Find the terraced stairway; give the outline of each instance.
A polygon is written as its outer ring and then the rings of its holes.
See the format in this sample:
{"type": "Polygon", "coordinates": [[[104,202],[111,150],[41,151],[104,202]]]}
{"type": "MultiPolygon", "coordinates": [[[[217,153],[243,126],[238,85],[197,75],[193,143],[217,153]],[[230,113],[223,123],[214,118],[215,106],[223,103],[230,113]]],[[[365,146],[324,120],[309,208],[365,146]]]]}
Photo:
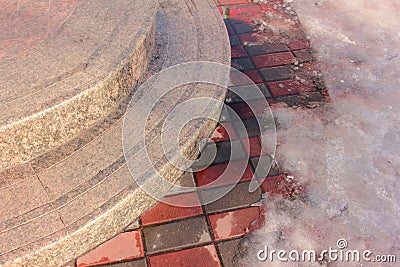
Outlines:
{"type": "MultiPolygon", "coordinates": [[[[0,263],[6,266],[61,266],[119,233],[155,203],[155,200],[138,187],[127,167],[122,144],[122,129],[128,104],[138,86],[147,75],[146,69],[151,59],[151,69],[160,70],[176,64],[198,60],[206,60],[230,65],[230,50],[228,36],[223,22],[212,1],[191,1],[177,0],[160,2],[146,0],[140,1],[119,0],[115,1],[78,1],[42,6],[33,0],[21,6],[6,5],[8,15],[5,19],[13,22],[15,27],[6,29],[12,40],[35,40],[22,47],[5,46],[0,55],[7,55],[0,64],[0,198],[2,205],[0,209],[0,263]],[[27,37],[25,31],[33,36],[27,37]]],[[[149,151],[156,151],[159,145],[160,125],[170,110],[180,103],[194,96],[203,96],[221,100],[225,99],[225,89],[216,86],[192,85],[183,87],[166,96],[163,103],[154,107],[152,120],[146,127],[146,140],[150,140],[149,151]]],[[[195,157],[199,150],[196,145],[199,140],[210,135],[216,125],[216,121],[198,121],[187,128],[185,133],[192,133],[182,142],[184,154],[195,157]]],[[[167,162],[163,155],[154,152],[152,156],[165,176],[173,183],[183,173],[167,162]]],[[[145,155],[141,153],[132,153],[130,160],[140,162],[145,155]]],[[[221,107],[217,105],[205,109],[211,114],[218,115],[221,107]]],[[[162,195],[169,188],[161,185],[155,189],[162,195]]],[[[142,118],[140,112],[129,118],[142,118]]]]}

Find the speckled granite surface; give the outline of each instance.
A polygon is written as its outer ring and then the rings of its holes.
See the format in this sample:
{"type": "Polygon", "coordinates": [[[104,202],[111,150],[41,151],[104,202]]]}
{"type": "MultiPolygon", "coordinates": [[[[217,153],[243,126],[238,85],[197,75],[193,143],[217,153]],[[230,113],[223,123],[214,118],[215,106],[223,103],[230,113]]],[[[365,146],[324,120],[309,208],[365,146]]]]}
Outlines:
{"type": "MultiPolygon", "coordinates": [[[[0,118],[0,147],[2,147],[0,154],[0,170],[8,169],[19,163],[26,162],[68,141],[90,127],[114,109],[138,81],[146,68],[148,53],[152,43],[153,23],[157,5],[155,1],[134,1],[120,0],[118,1],[75,1],[74,9],[65,21],[38,44],[22,54],[4,61],[0,65],[0,107],[1,111],[0,118]]],[[[36,1],[27,1],[30,3],[22,3],[20,9],[24,10],[25,5],[31,4],[30,12],[37,16],[23,17],[32,24],[37,23],[38,15],[47,12],[50,17],[53,9],[38,9],[36,1]]],[[[11,15],[22,11],[8,10],[11,15]]]]}

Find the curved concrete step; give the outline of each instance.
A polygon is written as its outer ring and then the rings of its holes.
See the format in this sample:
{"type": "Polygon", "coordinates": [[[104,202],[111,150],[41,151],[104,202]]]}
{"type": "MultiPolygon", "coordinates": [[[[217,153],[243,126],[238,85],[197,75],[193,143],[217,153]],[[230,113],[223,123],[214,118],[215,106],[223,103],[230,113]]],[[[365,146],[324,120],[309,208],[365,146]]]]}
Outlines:
{"type": "MultiPolygon", "coordinates": [[[[128,95],[113,112],[101,120],[82,130],[73,138],[61,145],[39,154],[32,154],[32,159],[11,170],[4,172],[9,181],[0,191],[0,197],[5,204],[0,212],[0,261],[6,265],[25,266],[59,266],[66,263],[119,233],[142,213],[154,204],[155,200],[139,188],[132,178],[125,161],[122,149],[122,126],[125,112],[130,96],[128,95]],[[13,183],[12,178],[20,181],[13,183]]],[[[180,63],[196,60],[208,60],[230,65],[230,50],[228,37],[222,20],[212,1],[193,1],[176,0],[161,2],[156,16],[158,53],[155,65],[160,69],[180,63]]],[[[182,90],[166,96],[166,105],[158,105],[149,119],[150,123],[146,129],[146,138],[149,142],[147,149],[151,154],[156,166],[169,181],[174,182],[183,173],[171,165],[160,151],[161,124],[170,110],[178,104],[192,97],[205,96],[221,100],[225,98],[225,90],[215,86],[196,85],[183,87],[182,90]]],[[[210,135],[215,126],[216,121],[206,121],[191,125],[184,131],[183,154],[194,156],[198,154],[197,142],[210,135]]],[[[130,158],[140,164],[144,156],[135,149],[130,158]]],[[[217,117],[220,107],[205,107],[208,113],[217,117]]],[[[165,186],[157,185],[156,189],[161,195],[169,188],[165,186]]]]}
{"type": "MultiPolygon", "coordinates": [[[[20,56],[6,60],[0,64],[0,148],[0,171],[28,161],[70,140],[112,111],[138,81],[145,70],[148,62],[147,58],[153,42],[154,20],[157,7],[157,1],[131,1],[127,0],[107,1],[90,1],[76,0],[73,11],[58,29],[54,31],[38,45],[20,56]]],[[[53,15],[51,10],[46,10],[49,16],[53,15]]],[[[36,8],[34,1],[27,1],[36,8]]],[[[37,23],[33,16],[31,24],[37,23]]],[[[30,17],[22,17],[29,22],[30,17]]],[[[32,14],[40,13],[40,9],[32,14]]]]}

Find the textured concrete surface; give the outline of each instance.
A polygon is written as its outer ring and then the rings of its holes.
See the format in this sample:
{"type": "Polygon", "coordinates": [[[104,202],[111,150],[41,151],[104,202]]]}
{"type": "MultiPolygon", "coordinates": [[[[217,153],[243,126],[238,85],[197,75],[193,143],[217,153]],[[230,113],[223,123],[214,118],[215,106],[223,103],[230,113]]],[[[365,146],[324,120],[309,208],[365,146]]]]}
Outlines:
{"type": "MultiPolygon", "coordinates": [[[[20,163],[26,162],[65,143],[90,127],[114,109],[123,98],[128,95],[132,87],[136,84],[146,68],[148,53],[152,44],[154,20],[157,5],[155,1],[98,1],[94,2],[82,1],[71,2],[73,9],[64,21],[60,14],[51,12],[64,8],[48,2],[49,8],[35,6],[40,4],[34,1],[22,2],[18,10],[9,9],[7,14],[17,19],[4,18],[5,22],[14,21],[17,25],[15,30],[6,23],[6,33],[14,30],[17,37],[25,34],[21,30],[25,24],[20,19],[27,19],[32,26],[37,24],[40,17],[55,15],[60,25],[39,38],[43,39],[25,52],[2,62],[0,66],[0,107],[2,111],[0,117],[0,135],[5,137],[1,139],[0,170],[8,169],[20,163]],[[29,15],[20,10],[29,9],[29,15]]],[[[7,53],[9,49],[3,49],[1,53],[7,53]]],[[[30,34],[40,35],[34,31],[30,34]]]]}

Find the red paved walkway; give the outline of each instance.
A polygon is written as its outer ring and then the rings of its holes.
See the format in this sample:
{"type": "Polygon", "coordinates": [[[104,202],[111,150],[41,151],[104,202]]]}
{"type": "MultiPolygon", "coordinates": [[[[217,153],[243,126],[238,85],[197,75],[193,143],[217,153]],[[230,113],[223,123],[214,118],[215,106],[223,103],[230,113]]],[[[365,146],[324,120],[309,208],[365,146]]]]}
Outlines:
{"type": "MultiPolygon", "coordinates": [[[[229,93],[226,101],[237,113],[245,125],[249,135],[249,145],[243,140],[238,132],[229,138],[225,129],[235,128],[235,122],[226,117],[216,129],[211,139],[218,144],[217,160],[205,170],[193,174],[186,174],[180,183],[186,186],[195,185],[205,185],[217,179],[224,169],[230,157],[226,150],[230,142],[236,143],[244,156],[246,150],[251,158],[236,159],[248,161],[248,166],[243,176],[233,190],[221,199],[211,204],[201,205],[199,199],[203,194],[212,193],[215,188],[211,188],[198,192],[189,192],[167,197],[199,202],[199,206],[187,208],[175,207],[160,203],[142,216],[139,223],[130,227],[124,232],[76,261],[77,266],[98,266],[106,264],[113,266],[150,266],[155,267],[178,266],[234,266],[234,256],[239,253],[238,246],[243,236],[263,223],[262,208],[252,204],[260,201],[265,192],[270,198],[277,194],[288,197],[302,190],[288,180],[285,175],[281,174],[276,166],[272,168],[261,188],[252,193],[248,192],[249,181],[253,176],[259,157],[270,157],[260,144],[260,129],[256,123],[255,116],[260,115],[250,112],[247,105],[236,95],[229,93]]],[[[250,4],[245,0],[220,0],[216,5],[230,8],[230,18],[225,19],[232,47],[232,66],[244,72],[258,85],[270,103],[283,102],[290,106],[312,106],[324,100],[324,93],[315,75],[315,66],[312,62],[313,57],[306,39],[292,39],[284,43],[274,42],[265,44],[265,40],[274,40],[273,33],[267,31],[260,33],[255,30],[260,27],[254,25],[254,21],[264,17],[264,11],[275,12],[271,6],[250,4]]],[[[232,173],[232,182],[239,179],[232,173]]],[[[249,90],[244,86],[240,90],[249,90]]],[[[300,30],[294,27],[293,31],[300,30]]]]}

